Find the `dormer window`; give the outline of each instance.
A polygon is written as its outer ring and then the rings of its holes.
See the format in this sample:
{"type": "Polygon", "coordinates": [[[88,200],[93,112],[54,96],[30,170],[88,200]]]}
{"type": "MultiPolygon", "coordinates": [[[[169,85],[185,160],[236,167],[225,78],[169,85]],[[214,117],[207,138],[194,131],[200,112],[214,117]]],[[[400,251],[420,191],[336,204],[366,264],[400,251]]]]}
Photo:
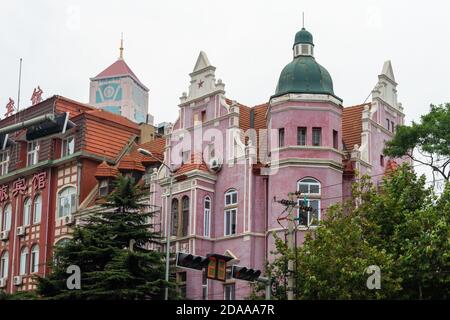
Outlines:
{"type": "Polygon", "coordinates": [[[39,153],[39,145],[38,141],[30,141],[32,142],[28,142],[27,149],[27,166],[31,166],[36,164],[38,163],[39,153]]]}
{"type": "Polygon", "coordinates": [[[65,157],[71,155],[75,152],[75,140],[73,136],[69,136],[63,140],[62,149],[62,157],[65,157]]]}
{"type": "Polygon", "coordinates": [[[4,151],[0,152],[0,176],[2,176],[8,174],[9,160],[9,155],[8,151],[4,151]]]}
{"type": "Polygon", "coordinates": [[[109,193],[109,184],[110,186],[108,179],[104,179],[100,181],[99,188],[99,197],[106,197],[109,193]]]}

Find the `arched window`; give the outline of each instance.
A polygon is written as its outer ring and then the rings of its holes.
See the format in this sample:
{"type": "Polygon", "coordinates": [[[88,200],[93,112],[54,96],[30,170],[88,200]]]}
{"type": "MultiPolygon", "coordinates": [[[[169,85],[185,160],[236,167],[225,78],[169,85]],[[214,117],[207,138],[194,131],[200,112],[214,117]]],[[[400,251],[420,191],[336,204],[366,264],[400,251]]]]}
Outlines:
{"type": "Polygon", "coordinates": [[[225,195],[225,206],[236,205],[238,200],[237,199],[237,191],[233,189],[230,189],[225,195]]]}
{"type": "Polygon", "coordinates": [[[30,273],[34,273],[38,272],[39,268],[39,248],[38,244],[36,244],[32,247],[31,252],[31,258],[30,273]]]}
{"type": "Polygon", "coordinates": [[[11,227],[12,205],[11,207],[11,204],[7,204],[4,209],[3,216],[3,220],[2,231],[9,231],[11,227]]]}
{"type": "Polygon", "coordinates": [[[40,223],[41,219],[42,207],[42,199],[41,195],[37,195],[34,200],[34,208],[33,223],[36,224],[40,223]]]}
{"type": "Polygon", "coordinates": [[[19,273],[21,275],[25,275],[27,274],[28,258],[29,254],[29,250],[27,247],[23,247],[20,254],[20,258],[19,273]]]}
{"type": "Polygon", "coordinates": [[[237,232],[237,208],[238,200],[237,191],[231,188],[225,195],[225,199],[224,220],[224,236],[235,235],[237,232]]]}
{"type": "Polygon", "coordinates": [[[172,202],[171,222],[172,226],[171,235],[176,236],[178,235],[178,231],[179,207],[179,203],[178,199],[173,199],[172,202]]]}
{"type": "Polygon", "coordinates": [[[211,199],[207,196],[204,201],[204,236],[209,238],[211,235],[211,229],[210,231],[211,223],[211,199]]]}
{"type": "Polygon", "coordinates": [[[182,225],[181,236],[186,236],[188,235],[189,217],[189,197],[185,196],[182,199],[182,225]]]}
{"type": "Polygon", "coordinates": [[[31,198],[27,198],[24,202],[23,213],[23,226],[28,226],[30,223],[31,212],[32,204],[31,198]]]}
{"type": "Polygon", "coordinates": [[[309,210],[305,210],[299,209],[298,214],[301,219],[299,220],[301,225],[307,226],[316,225],[320,222],[320,207],[321,185],[319,181],[313,178],[304,178],[298,182],[297,190],[301,192],[301,196],[298,201],[299,201],[299,206],[308,207],[311,209],[309,210]]]}
{"type": "Polygon", "coordinates": [[[73,187],[68,187],[59,192],[58,197],[58,217],[62,217],[70,215],[76,211],[76,189],[73,187]]]}
{"type": "Polygon", "coordinates": [[[0,259],[0,278],[7,278],[8,276],[9,259],[9,255],[8,251],[4,251],[0,259]]]}

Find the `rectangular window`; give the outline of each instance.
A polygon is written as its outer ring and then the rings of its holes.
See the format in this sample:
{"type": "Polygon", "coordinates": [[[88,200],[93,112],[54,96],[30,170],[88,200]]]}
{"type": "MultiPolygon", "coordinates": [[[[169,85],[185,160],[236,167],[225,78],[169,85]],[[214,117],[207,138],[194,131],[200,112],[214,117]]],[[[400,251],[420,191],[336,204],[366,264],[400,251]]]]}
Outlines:
{"type": "Polygon", "coordinates": [[[8,174],[9,160],[9,155],[8,151],[3,151],[1,152],[0,153],[0,176],[8,174]]]}
{"type": "Polygon", "coordinates": [[[27,166],[31,166],[37,164],[38,162],[39,149],[39,145],[37,141],[30,141],[32,142],[28,142],[27,149],[27,166]]]}
{"type": "Polygon", "coordinates": [[[317,226],[320,220],[320,200],[318,199],[306,199],[306,203],[305,204],[305,199],[299,199],[298,202],[300,207],[303,206],[309,207],[313,210],[311,211],[304,211],[300,209],[298,211],[298,215],[300,219],[299,221],[301,226],[317,226]]]}
{"type": "Polygon", "coordinates": [[[208,300],[208,282],[207,273],[206,269],[203,269],[202,274],[202,299],[204,300],[208,300]]]}
{"type": "Polygon", "coordinates": [[[389,119],[387,117],[386,122],[386,126],[387,130],[391,131],[390,130],[390,123],[391,123],[389,119]]]}
{"type": "Polygon", "coordinates": [[[201,112],[201,121],[202,123],[206,121],[206,110],[205,110],[201,112]]]}
{"type": "Polygon", "coordinates": [[[380,155],[380,166],[384,167],[384,155],[380,155]]]}
{"type": "Polygon", "coordinates": [[[189,163],[190,157],[190,151],[186,151],[182,152],[182,164],[189,163]]]}
{"type": "Polygon", "coordinates": [[[235,284],[230,284],[228,285],[224,285],[224,300],[235,300],[235,284]]]}
{"type": "Polygon", "coordinates": [[[104,179],[100,181],[99,188],[99,197],[106,197],[108,195],[109,191],[109,184],[107,179],[104,179]]]}
{"type": "Polygon", "coordinates": [[[236,233],[236,225],[237,213],[237,209],[228,209],[230,210],[225,210],[225,226],[224,235],[226,236],[235,235],[236,233]]]}
{"type": "Polygon", "coordinates": [[[176,275],[176,280],[177,290],[181,298],[184,299],[186,298],[186,289],[187,273],[185,272],[178,272],[176,275]]]}
{"type": "Polygon", "coordinates": [[[279,148],[283,147],[284,145],[284,139],[285,133],[284,128],[279,128],[278,131],[278,144],[279,148]]]}
{"type": "Polygon", "coordinates": [[[320,146],[321,144],[321,136],[322,128],[316,127],[312,129],[313,146],[320,146]]]}
{"type": "Polygon", "coordinates": [[[333,147],[334,149],[338,149],[339,146],[338,141],[338,131],[334,130],[333,131],[333,147]]]}
{"type": "Polygon", "coordinates": [[[62,157],[68,156],[73,154],[75,151],[75,140],[73,136],[71,136],[63,140],[62,149],[62,157]]]}
{"type": "Polygon", "coordinates": [[[304,146],[306,145],[307,132],[307,128],[305,127],[298,127],[297,130],[297,145],[304,146]]]}
{"type": "Polygon", "coordinates": [[[391,121],[391,130],[394,134],[395,130],[395,126],[393,121],[391,121]]]}

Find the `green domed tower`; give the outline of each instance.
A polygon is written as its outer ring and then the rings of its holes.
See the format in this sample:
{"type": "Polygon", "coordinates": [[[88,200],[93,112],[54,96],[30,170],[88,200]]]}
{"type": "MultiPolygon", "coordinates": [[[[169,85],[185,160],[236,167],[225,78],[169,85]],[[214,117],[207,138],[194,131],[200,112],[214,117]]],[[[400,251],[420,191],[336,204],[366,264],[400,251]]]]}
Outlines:
{"type": "Polygon", "coordinates": [[[341,100],[334,95],[332,79],[328,71],[317,62],[314,57],[314,44],[312,34],[303,28],[296,33],[293,48],[293,60],[284,67],[280,75],[275,94],[271,97],[277,97],[289,93],[322,94],[331,95],[341,100]]]}

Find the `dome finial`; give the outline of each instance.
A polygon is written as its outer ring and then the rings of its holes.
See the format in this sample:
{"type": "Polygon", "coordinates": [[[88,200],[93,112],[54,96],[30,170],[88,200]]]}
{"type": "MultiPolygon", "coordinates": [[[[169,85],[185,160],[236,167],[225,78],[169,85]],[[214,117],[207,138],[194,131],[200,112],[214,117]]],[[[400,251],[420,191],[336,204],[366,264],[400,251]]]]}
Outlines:
{"type": "Polygon", "coordinates": [[[123,44],[123,31],[121,34],[121,45],[119,49],[120,50],[120,54],[119,59],[121,59],[122,61],[123,57],[123,49],[124,51],[123,44]]]}
{"type": "Polygon", "coordinates": [[[305,23],[304,11],[302,13],[302,26],[303,30],[305,28],[305,24],[304,21],[305,23]]]}

